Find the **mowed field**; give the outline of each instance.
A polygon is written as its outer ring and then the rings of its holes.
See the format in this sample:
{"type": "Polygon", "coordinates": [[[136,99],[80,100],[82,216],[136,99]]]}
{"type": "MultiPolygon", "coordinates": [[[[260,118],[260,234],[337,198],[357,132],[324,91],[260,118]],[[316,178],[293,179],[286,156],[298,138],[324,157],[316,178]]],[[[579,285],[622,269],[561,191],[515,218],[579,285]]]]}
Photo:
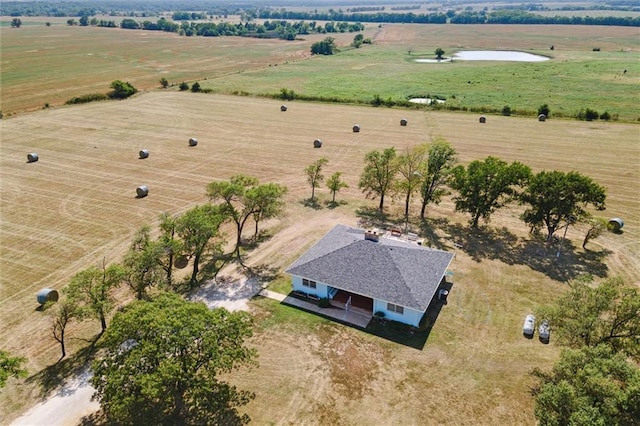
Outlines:
{"type": "MultiPolygon", "coordinates": [[[[258,348],[260,367],[233,376],[232,381],[258,394],[247,410],[257,424],[353,424],[376,418],[379,424],[534,424],[529,371],[536,366],[548,369],[558,356],[559,347],[521,338],[521,318],[541,304],[548,303],[567,287],[564,282],[581,272],[622,276],[629,282],[640,282],[640,207],[637,196],[640,153],[637,124],[597,123],[490,116],[482,125],[475,114],[428,112],[295,102],[288,102],[288,112],[280,112],[281,102],[256,98],[158,91],[124,100],[45,110],[1,120],[0,175],[1,179],[0,336],[4,349],[28,357],[32,374],[59,358],[59,346],[50,336],[48,318],[37,310],[36,292],[45,287],[61,290],[75,272],[101,261],[117,262],[137,229],[145,223],[153,224],[161,212],[179,213],[206,201],[205,184],[240,173],[288,186],[287,216],[270,224],[273,235],[250,255],[248,262],[280,272],[336,223],[357,224],[356,211],[376,206],[376,201],[366,201],[356,187],[366,151],[394,146],[399,150],[442,137],[454,145],[463,164],[491,155],[524,162],[535,170],[579,170],[608,188],[608,208],[604,217],[623,217],[626,223],[622,235],[606,234],[591,244],[588,253],[580,248],[585,229],[571,227],[567,235],[575,249],[555,261],[555,251],[530,242],[516,206],[501,210],[478,237],[466,232],[466,216],[454,213],[451,199],[430,210],[423,231],[436,246],[456,251],[454,286],[423,349],[402,346],[262,299],[253,303],[258,328],[251,344],[258,348]],[[326,189],[318,189],[321,209],[306,208],[303,201],[311,195],[303,169],[322,155],[329,160],[325,175],[341,170],[350,187],[337,194],[342,204],[332,210],[324,203],[331,198],[326,189]],[[139,199],[135,197],[138,185],[149,185],[149,197],[139,199]],[[26,163],[29,152],[39,153],[39,162],[26,163]],[[142,148],[150,150],[149,159],[137,159],[142,148]],[[316,137],[324,141],[322,149],[312,148],[316,137]],[[187,146],[190,136],[199,139],[196,147],[187,146]],[[400,118],[407,118],[409,126],[399,126],[400,118]],[[361,133],[351,132],[355,123],[361,126],[361,133]]],[[[34,382],[12,386],[0,396],[2,423],[14,417],[40,396],[34,382]]],[[[71,329],[71,348],[87,344],[77,337],[89,337],[99,330],[94,325],[71,329]]],[[[401,220],[401,202],[388,200],[389,217],[401,220]]],[[[415,205],[411,222],[419,230],[415,205]]]]}

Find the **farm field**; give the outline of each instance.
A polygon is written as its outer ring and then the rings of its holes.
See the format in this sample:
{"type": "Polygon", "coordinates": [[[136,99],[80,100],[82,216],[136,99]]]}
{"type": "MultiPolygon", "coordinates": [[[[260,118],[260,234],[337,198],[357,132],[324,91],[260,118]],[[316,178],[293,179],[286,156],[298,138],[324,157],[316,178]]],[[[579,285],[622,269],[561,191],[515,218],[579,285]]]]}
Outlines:
{"type": "Polygon", "coordinates": [[[182,37],[169,33],[102,28],[68,27],[59,19],[46,28],[44,18],[26,18],[22,28],[0,27],[2,55],[2,110],[5,116],[50,106],[58,106],[75,96],[107,92],[113,80],[129,81],[140,90],[158,89],[161,76],[174,84],[198,81],[202,87],[224,94],[277,95],[284,87],[302,96],[333,98],[354,102],[370,103],[377,94],[382,100],[405,101],[410,97],[435,96],[446,98],[446,107],[476,110],[499,111],[506,105],[519,115],[534,115],[541,104],[548,104],[553,114],[572,117],[579,111],[589,108],[600,113],[607,112],[623,121],[637,121],[640,117],[640,107],[635,95],[640,87],[640,31],[634,27],[503,25],[367,25],[363,35],[374,43],[352,50],[353,33],[332,34],[341,53],[326,57],[310,57],[310,45],[325,38],[327,34],[311,34],[292,42],[231,37],[182,37]],[[550,61],[540,63],[478,62],[457,61],[435,64],[416,63],[415,59],[432,58],[435,48],[443,48],[448,56],[460,50],[518,50],[550,57],[550,61]]]}
{"type": "MultiPolygon", "coordinates": [[[[234,382],[258,394],[247,410],[256,424],[354,424],[370,417],[373,403],[381,423],[495,424],[502,423],[534,424],[530,370],[534,367],[549,368],[558,357],[559,347],[521,338],[521,318],[539,305],[553,300],[565,287],[564,282],[583,272],[622,276],[629,282],[640,282],[640,205],[635,191],[640,180],[640,143],[636,124],[550,120],[543,123],[531,118],[490,116],[485,124],[479,124],[477,114],[408,110],[289,101],[287,112],[280,112],[281,102],[259,98],[155,90],[126,100],[49,109],[1,120],[0,175],[0,272],[0,339],[7,350],[28,357],[31,373],[57,361],[60,347],[50,336],[47,317],[36,309],[35,293],[43,287],[61,289],[75,272],[103,260],[117,262],[137,229],[145,223],[154,223],[161,212],[179,213],[206,201],[206,183],[241,173],[288,186],[286,217],[271,224],[273,235],[249,256],[249,265],[263,265],[279,273],[336,223],[357,224],[356,213],[377,205],[364,199],[356,187],[366,151],[394,146],[399,150],[439,138],[447,139],[457,150],[462,164],[491,155],[524,162],[535,170],[578,170],[608,188],[607,217],[623,217],[626,223],[621,236],[608,233],[591,243],[589,252],[580,248],[585,229],[570,228],[567,235],[575,249],[555,260],[555,252],[530,242],[517,206],[498,211],[487,229],[478,235],[467,233],[466,216],[455,214],[450,199],[428,210],[429,220],[421,228],[412,210],[412,225],[437,246],[456,251],[454,283],[448,305],[444,306],[424,347],[420,351],[263,300],[252,302],[258,325],[251,344],[258,347],[260,367],[233,377],[234,382]],[[311,195],[303,169],[321,155],[329,159],[326,175],[339,170],[350,186],[337,195],[342,204],[333,210],[327,207],[328,190],[319,188],[321,209],[306,208],[303,201],[311,195]],[[135,187],[148,184],[150,196],[137,200],[135,187]],[[144,148],[150,151],[149,159],[138,160],[138,151],[144,148]],[[38,152],[39,162],[26,163],[29,152],[38,152]],[[324,140],[322,149],[312,148],[315,137],[324,140]],[[188,147],[188,138],[198,137],[198,147],[188,147]],[[361,126],[360,134],[351,132],[355,122],[361,126]],[[407,118],[409,126],[399,126],[400,118],[407,118]]],[[[0,395],[0,423],[7,423],[40,397],[33,380],[0,395]]],[[[71,331],[73,349],[85,344],[76,338],[91,336],[99,330],[89,325],[71,331]]],[[[391,220],[401,220],[401,202],[387,205],[391,220]]]]}

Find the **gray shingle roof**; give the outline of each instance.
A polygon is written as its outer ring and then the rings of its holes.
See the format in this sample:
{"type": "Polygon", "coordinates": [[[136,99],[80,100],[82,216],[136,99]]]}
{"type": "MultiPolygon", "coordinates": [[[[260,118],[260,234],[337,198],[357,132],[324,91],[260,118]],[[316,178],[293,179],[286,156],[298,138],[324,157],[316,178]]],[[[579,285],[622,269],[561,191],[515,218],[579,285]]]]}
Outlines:
{"type": "Polygon", "coordinates": [[[340,289],[414,309],[422,312],[426,310],[438,287],[454,255],[449,252],[427,248],[413,243],[382,237],[376,242],[365,240],[363,229],[353,228],[343,225],[337,225],[291,265],[285,272],[327,284],[340,289]]]}

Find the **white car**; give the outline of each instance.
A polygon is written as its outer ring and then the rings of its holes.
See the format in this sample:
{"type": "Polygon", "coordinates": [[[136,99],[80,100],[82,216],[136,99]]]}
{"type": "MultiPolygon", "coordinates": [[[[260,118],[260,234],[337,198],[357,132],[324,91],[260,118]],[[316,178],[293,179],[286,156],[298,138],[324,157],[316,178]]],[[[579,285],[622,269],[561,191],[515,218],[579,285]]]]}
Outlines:
{"type": "Polygon", "coordinates": [[[523,327],[523,334],[528,337],[533,337],[535,330],[535,322],[536,320],[534,314],[530,314],[526,316],[523,327]]]}
{"type": "Polygon", "coordinates": [[[550,329],[548,320],[544,319],[541,323],[539,327],[539,339],[543,341],[549,341],[550,335],[550,329]]]}

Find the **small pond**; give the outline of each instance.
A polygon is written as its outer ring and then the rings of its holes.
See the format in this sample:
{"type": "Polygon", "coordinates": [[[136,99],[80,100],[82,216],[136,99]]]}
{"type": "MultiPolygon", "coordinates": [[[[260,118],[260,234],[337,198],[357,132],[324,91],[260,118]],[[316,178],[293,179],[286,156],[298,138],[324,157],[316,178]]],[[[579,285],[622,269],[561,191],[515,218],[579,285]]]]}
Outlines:
{"type": "Polygon", "coordinates": [[[455,53],[452,58],[444,58],[440,61],[433,59],[417,59],[416,62],[428,63],[447,62],[454,60],[485,61],[503,61],[526,62],[538,62],[550,60],[548,57],[519,51],[461,51],[455,53]]]}

